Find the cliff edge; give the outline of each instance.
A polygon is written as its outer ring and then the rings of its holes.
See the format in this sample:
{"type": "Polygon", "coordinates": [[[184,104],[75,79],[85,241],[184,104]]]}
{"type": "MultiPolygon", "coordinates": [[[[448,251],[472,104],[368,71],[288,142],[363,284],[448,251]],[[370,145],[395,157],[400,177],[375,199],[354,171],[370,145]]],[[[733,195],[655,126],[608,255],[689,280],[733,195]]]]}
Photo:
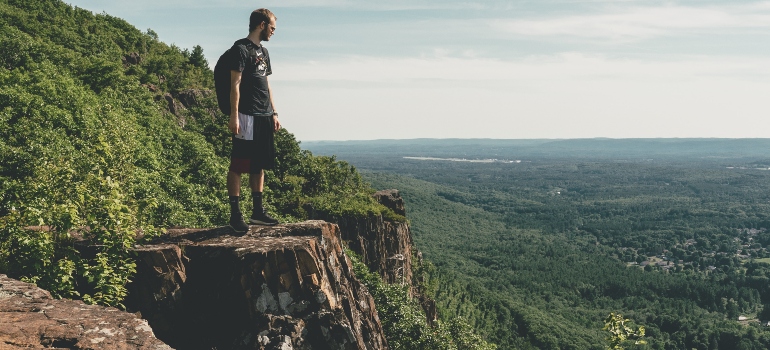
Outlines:
{"type": "MultiPolygon", "coordinates": [[[[361,256],[362,260],[370,270],[378,273],[386,283],[408,285],[412,296],[417,298],[426,314],[427,320],[432,325],[438,318],[435,301],[420,293],[419,288],[422,276],[416,276],[412,273],[416,267],[423,264],[421,252],[414,247],[412,236],[409,225],[406,221],[400,221],[388,218],[381,215],[358,216],[346,215],[336,215],[308,208],[308,213],[311,218],[332,222],[339,226],[342,240],[346,241],[350,249],[361,256]]],[[[399,191],[395,189],[377,191],[373,196],[380,204],[402,217],[406,216],[405,205],[399,191]]]]}
{"type": "MultiPolygon", "coordinates": [[[[380,274],[385,282],[409,285],[415,296],[419,297],[430,321],[436,318],[435,303],[419,295],[417,277],[412,274],[414,264],[420,264],[421,255],[413,246],[408,223],[376,215],[361,217],[332,216],[312,211],[312,217],[321,217],[332,222],[314,221],[270,227],[254,226],[244,235],[234,235],[228,227],[208,229],[172,229],[150,244],[136,246],[137,273],[128,287],[130,296],[124,301],[130,313],[71,300],[55,300],[44,290],[0,275],[0,349],[33,348],[45,347],[87,349],[305,349],[387,349],[388,345],[372,298],[364,285],[354,275],[351,262],[343,251],[343,240],[374,271],[380,274]]],[[[399,216],[405,215],[403,202],[397,190],[376,192],[375,198],[399,216]]]]}
{"type": "Polygon", "coordinates": [[[343,252],[338,226],[318,220],[266,228],[254,225],[245,236],[233,236],[229,228],[169,230],[168,234],[154,244],[137,247],[138,269],[134,282],[129,285],[129,295],[126,305],[146,318],[159,338],[177,349],[372,349],[388,349],[373,300],[365,288],[354,276],[351,262],[343,252]]]}

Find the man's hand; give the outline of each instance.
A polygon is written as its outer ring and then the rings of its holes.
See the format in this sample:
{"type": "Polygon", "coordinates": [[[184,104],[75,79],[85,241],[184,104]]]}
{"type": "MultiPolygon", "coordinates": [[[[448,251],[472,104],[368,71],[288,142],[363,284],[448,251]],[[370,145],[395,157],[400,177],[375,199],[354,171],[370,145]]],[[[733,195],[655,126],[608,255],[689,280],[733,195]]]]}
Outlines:
{"type": "Polygon", "coordinates": [[[238,134],[240,130],[239,119],[237,113],[235,115],[231,115],[230,118],[228,126],[229,130],[233,133],[237,135],[238,134]]]}
{"type": "Polygon", "coordinates": [[[273,116],[274,122],[274,131],[277,132],[281,127],[281,125],[278,119],[278,116],[276,115],[273,116]]]}

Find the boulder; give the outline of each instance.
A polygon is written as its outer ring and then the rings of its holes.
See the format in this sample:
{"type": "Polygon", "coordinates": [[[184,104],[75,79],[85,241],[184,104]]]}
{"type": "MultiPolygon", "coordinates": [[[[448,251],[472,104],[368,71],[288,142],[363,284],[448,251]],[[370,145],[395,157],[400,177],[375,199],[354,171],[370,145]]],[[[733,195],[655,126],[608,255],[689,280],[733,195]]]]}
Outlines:
{"type": "Polygon", "coordinates": [[[146,321],[132,314],[113,308],[85,304],[81,301],[53,299],[48,292],[33,285],[9,278],[5,275],[0,275],[0,350],[19,349],[40,349],[47,348],[93,350],[101,349],[106,350],[150,349],[155,350],[172,349],[167,345],[155,338],[154,333],[146,321]]]}
{"type": "MultiPolygon", "coordinates": [[[[170,93],[165,93],[162,98],[166,101],[168,110],[173,114],[178,117],[182,116],[181,112],[184,108],[185,109],[181,103],[175,99],[173,97],[170,93]]],[[[184,127],[184,123],[181,123],[180,126],[184,127]]]]}

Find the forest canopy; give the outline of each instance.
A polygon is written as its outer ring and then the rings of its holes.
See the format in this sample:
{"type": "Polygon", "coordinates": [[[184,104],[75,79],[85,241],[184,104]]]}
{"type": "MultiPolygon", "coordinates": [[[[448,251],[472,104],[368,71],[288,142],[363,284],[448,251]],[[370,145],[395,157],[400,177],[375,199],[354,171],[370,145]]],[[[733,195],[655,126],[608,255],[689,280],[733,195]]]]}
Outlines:
{"type": "Polygon", "coordinates": [[[335,154],[357,166],[374,186],[400,188],[417,245],[435,265],[438,285],[436,297],[443,319],[465,318],[488,339],[507,349],[605,349],[602,320],[616,312],[645,328],[644,344],[637,348],[666,349],[767,349],[770,345],[770,258],[770,161],[770,139],[706,139],[594,140],[391,140],[306,143],[317,154],[335,154]]]}

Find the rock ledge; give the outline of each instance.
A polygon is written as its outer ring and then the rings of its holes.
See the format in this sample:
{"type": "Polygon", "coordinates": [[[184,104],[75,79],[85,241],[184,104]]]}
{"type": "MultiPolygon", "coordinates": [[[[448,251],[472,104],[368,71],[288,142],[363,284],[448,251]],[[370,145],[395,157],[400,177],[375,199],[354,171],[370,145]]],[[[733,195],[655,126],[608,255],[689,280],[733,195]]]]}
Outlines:
{"type": "Polygon", "coordinates": [[[28,283],[21,282],[0,274],[0,350],[19,349],[79,349],[83,350],[141,349],[163,350],[172,348],[156,338],[147,322],[132,314],[111,308],[85,304],[81,301],[53,299],[48,292],[28,283]]]}
{"type": "Polygon", "coordinates": [[[252,226],[251,231],[242,236],[233,235],[229,228],[171,230],[154,244],[137,247],[138,261],[136,280],[129,286],[129,296],[125,304],[133,311],[139,311],[149,322],[159,339],[178,349],[386,349],[387,345],[372,297],[354,275],[351,263],[343,250],[338,226],[322,221],[307,222],[270,227],[252,226]]]}

